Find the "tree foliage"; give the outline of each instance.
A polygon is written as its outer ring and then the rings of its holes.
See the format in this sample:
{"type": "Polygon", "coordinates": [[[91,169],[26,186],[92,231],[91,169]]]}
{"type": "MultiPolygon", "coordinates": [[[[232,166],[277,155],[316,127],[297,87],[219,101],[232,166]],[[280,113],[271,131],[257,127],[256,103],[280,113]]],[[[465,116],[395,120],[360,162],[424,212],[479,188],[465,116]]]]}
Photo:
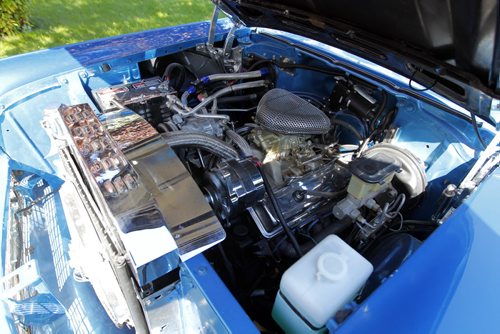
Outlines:
{"type": "Polygon", "coordinates": [[[22,30],[29,26],[28,23],[28,0],[0,0],[0,36],[9,35],[22,30]]]}

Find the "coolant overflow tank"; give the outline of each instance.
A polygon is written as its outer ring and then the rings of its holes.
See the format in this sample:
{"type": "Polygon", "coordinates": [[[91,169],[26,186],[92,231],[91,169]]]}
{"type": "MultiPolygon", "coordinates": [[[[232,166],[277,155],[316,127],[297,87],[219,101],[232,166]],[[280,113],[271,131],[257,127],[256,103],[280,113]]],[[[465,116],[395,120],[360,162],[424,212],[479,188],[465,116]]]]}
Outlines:
{"type": "Polygon", "coordinates": [[[286,333],[317,333],[326,331],[324,326],[331,317],[347,303],[352,300],[365,283],[373,270],[373,266],[364,258],[336,235],[330,235],[312,249],[288,269],[282,277],[278,294],[273,308],[272,315],[274,319],[286,333]]]}

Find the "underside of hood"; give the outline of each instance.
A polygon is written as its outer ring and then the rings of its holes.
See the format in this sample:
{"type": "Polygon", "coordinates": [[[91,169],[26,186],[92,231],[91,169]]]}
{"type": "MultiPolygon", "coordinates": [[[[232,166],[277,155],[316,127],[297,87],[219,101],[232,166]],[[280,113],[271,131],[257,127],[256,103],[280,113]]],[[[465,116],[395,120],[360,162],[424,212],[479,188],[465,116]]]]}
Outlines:
{"type": "Polygon", "coordinates": [[[492,96],[498,91],[499,64],[498,60],[498,3],[494,0],[458,0],[454,1],[442,0],[388,0],[383,2],[368,0],[286,0],[271,1],[251,0],[222,0],[219,4],[246,25],[273,28],[307,36],[352,52],[412,78],[426,86],[438,82],[432,88],[437,91],[447,89],[451,92],[440,92],[480,115],[483,114],[472,100],[476,100],[469,88],[473,88],[492,96]],[[456,89],[453,85],[462,86],[462,91],[456,89]]]}
{"type": "Polygon", "coordinates": [[[339,27],[343,24],[350,26],[352,32],[367,33],[363,37],[380,37],[393,47],[399,46],[398,49],[413,49],[417,52],[424,53],[440,61],[449,63],[474,74],[485,84],[490,87],[497,81],[498,67],[495,61],[495,48],[497,33],[498,10],[497,1],[491,0],[459,0],[455,1],[441,0],[388,0],[383,2],[366,0],[336,0],[332,1],[312,0],[270,1],[250,0],[236,1],[223,1],[237,12],[242,20],[248,22],[266,22],[273,14],[276,20],[282,20],[286,17],[301,16],[317,26],[324,24],[339,27]],[[275,15],[282,10],[283,17],[275,15]]]}

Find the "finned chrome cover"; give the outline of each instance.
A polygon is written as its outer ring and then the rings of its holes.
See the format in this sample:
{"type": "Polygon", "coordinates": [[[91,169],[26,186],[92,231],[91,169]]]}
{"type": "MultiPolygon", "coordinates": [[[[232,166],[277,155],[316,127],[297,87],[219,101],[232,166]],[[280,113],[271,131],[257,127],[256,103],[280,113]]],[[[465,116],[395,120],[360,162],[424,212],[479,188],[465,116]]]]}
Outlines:
{"type": "Polygon", "coordinates": [[[164,235],[163,253],[169,249],[165,245],[174,241],[181,258],[186,259],[192,256],[225,238],[225,232],[199,188],[175,153],[166,143],[153,127],[133,111],[126,109],[110,112],[97,116],[87,103],[73,106],[60,106],[59,113],[71,138],[73,153],[101,209],[109,214],[119,230],[124,245],[138,265],[145,264],[163,255],[155,252],[155,248],[162,247],[160,235],[164,235]],[[149,230],[155,230],[153,235],[149,230]],[[162,232],[165,227],[168,231],[162,232]]]}

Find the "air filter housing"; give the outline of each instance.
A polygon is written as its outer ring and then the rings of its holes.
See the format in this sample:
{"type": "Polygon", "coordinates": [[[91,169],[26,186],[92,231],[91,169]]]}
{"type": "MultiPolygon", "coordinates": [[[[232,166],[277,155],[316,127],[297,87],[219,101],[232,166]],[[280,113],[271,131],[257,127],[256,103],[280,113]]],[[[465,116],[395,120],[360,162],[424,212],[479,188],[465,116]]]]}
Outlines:
{"type": "Polygon", "coordinates": [[[289,135],[293,134],[298,135],[318,135],[327,133],[330,128],[330,120],[323,112],[308,102],[296,95],[286,90],[276,88],[269,91],[262,97],[257,108],[256,117],[256,122],[265,129],[280,134],[289,135]]]}

